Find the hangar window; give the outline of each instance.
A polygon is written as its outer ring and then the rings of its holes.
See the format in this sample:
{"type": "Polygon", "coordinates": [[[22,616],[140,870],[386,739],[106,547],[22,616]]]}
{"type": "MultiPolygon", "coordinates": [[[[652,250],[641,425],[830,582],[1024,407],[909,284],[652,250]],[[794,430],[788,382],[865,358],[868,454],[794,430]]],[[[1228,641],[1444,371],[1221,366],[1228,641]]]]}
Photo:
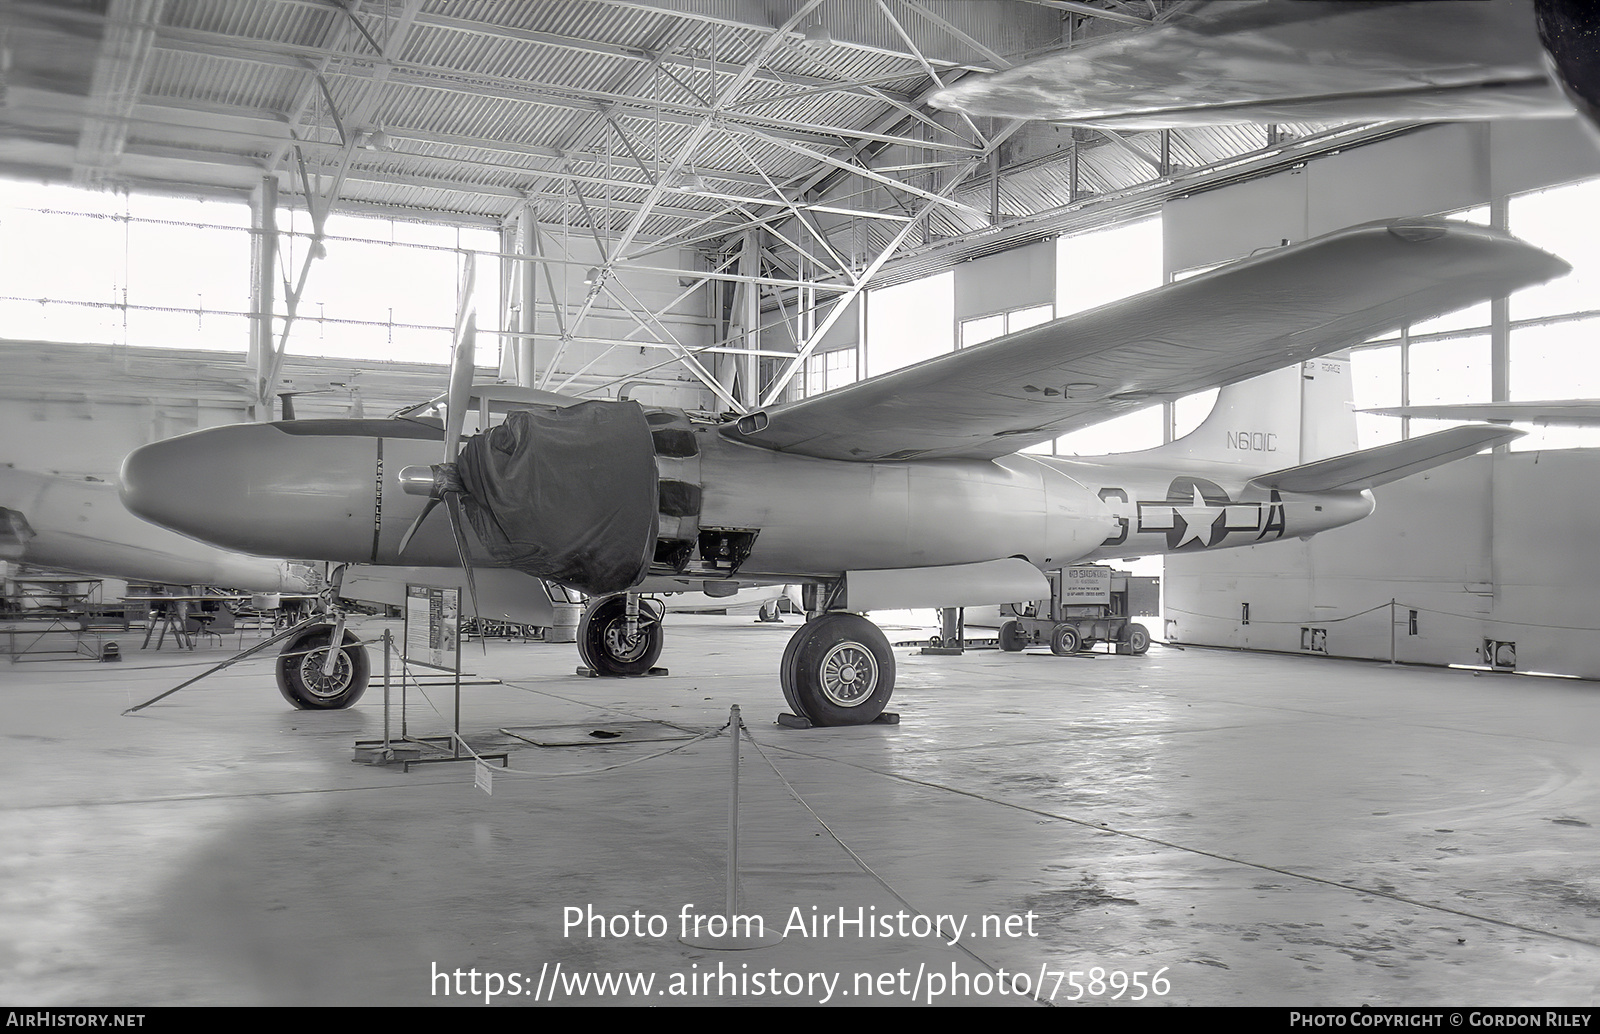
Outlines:
{"type": "MultiPolygon", "coordinates": [[[[292,354],[421,362],[448,362],[452,344],[462,274],[468,252],[498,252],[498,236],[493,230],[334,213],[325,221],[324,256],[312,264],[297,318],[298,326],[290,331],[289,349],[292,354]]],[[[498,335],[493,332],[500,326],[500,278],[496,259],[479,257],[474,292],[478,317],[477,364],[494,365],[498,360],[498,335]]],[[[297,279],[307,250],[313,246],[309,213],[297,209],[278,211],[283,270],[297,279]]]]}
{"type": "Polygon", "coordinates": [[[1149,218],[1097,231],[1060,238],[1057,242],[1056,268],[1057,278],[1055,315],[1065,316],[1158,287],[1164,282],[1162,219],[1149,218]]]}
{"type": "MultiPolygon", "coordinates": [[[[1062,317],[1159,287],[1163,280],[1163,240],[1161,219],[1150,218],[1057,240],[1057,296],[1053,316],[1062,317]]],[[[1162,405],[1145,408],[1062,437],[1029,451],[1063,455],[1095,455],[1142,450],[1163,443],[1166,419],[1162,405]]]]}
{"type": "Polygon", "coordinates": [[[114,194],[53,185],[0,180],[0,326],[8,339],[139,345],[243,351],[247,348],[250,271],[249,207],[238,203],[149,195],[114,194]]]}
{"type": "MultiPolygon", "coordinates": [[[[1600,246],[1587,215],[1600,209],[1600,180],[1590,180],[1509,198],[1507,228],[1517,236],[1562,257],[1574,267],[1568,276],[1514,294],[1509,301],[1508,395],[1511,401],[1548,401],[1600,398],[1600,370],[1591,358],[1600,328],[1600,246]]],[[[1600,446],[1600,427],[1520,426],[1530,433],[1509,445],[1513,451],[1600,446]]]]}
{"type": "MultiPolygon", "coordinates": [[[[1492,399],[1491,305],[1485,302],[1429,320],[1417,322],[1352,350],[1351,362],[1359,448],[1367,448],[1415,437],[1474,420],[1391,416],[1363,413],[1363,409],[1486,402],[1492,399]]],[[[1448,219],[1487,225],[1491,217],[1488,205],[1443,214],[1448,219]]]]}
{"type": "MultiPolygon", "coordinates": [[[[1588,356],[1600,331],[1600,307],[1593,300],[1600,285],[1600,243],[1576,214],[1600,207],[1600,180],[1590,180],[1507,198],[1506,227],[1512,234],[1562,257],[1574,267],[1568,276],[1514,293],[1509,299],[1505,377],[1509,401],[1554,401],[1600,397],[1600,374],[1588,356]]],[[[1353,352],[1357,409],[1395,406],[1487,402],[1493,399],[1494,359],[1491,305],[1484,303],[1406,328],[1353,352]]],[[[1467,421],[1359,415],[1358,422],[1362,447],[1416,436],[1467,421]]],[[[1525,424],[1517,427],[1529,433],[1509,445],[1513,451],[1600,446],[1600,427],[1548,427],[1525,424]]],[[[1488,223],[1488,207],[1484,206],[1449,214],[1449,218],[1488,223]]]]}
{"type": "Polygon", "coordinates": [[[859,379],[857,366],[858,358],[858,348],[849,347],[812,355],[807,359],[804,392],[807,397],[848,385],[859,379]]]}
{"type": "Polygon", "coordinates": [[[869,292],[867,303],[867,338],[866,363],[868,376],[875,376],[952,351],[954,341],[954,274],[948,272],[869,292]]]}
{"type": "MultiPolygon", "coordinates": [[[[0,181],[0,325],[8,338],[242,352],[248,350],[251,319],[251,215],[247,203],[164,195],[103,193],[56,185],[0,181]]],[[[335,215],[327,221],[326,257],[313,263],[288,349],[291,354],[447,362],[455,322],[458,275],[467,250],[498,253],[499,239],[493,230],[335,215]]],[[[492,259],[480,261],[477,279],[481,365],[495,362],[500,309],[498,265],[492,259]]],[[[281,255],[274,280],[296,282],[311,239],[309,217],[304,211],[284,209],[278,213],[281,255]]],[[[283,330],[284,296],[279,286],[277,332],[283,330]]]]}
{"type": "Polygon", "coordinates": [[[1054,306],[1050,304],[1037,305],[962,321],[959,325],[959,338],[957,347],[966,348],[1052,320],[1054,316],[1054,306]]]}

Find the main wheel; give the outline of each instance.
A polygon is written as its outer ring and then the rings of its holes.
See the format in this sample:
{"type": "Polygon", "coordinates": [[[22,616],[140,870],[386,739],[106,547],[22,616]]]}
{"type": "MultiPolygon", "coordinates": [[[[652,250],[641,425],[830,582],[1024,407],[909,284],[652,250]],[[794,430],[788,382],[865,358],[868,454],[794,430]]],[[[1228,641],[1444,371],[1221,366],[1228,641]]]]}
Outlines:
{"type": "Polygon", "coordinates": [[[367,652],[353,632],[346,628],[331,674],[324,674],[324,665],[332,639],[332,626],[322,625],[309,628],[288,640],[277,659],[276,670],[278,688],[285,699],[295,707],[304,710],[327,710],[348,708],[362,696],[368,684],[370,664],[367,652]]]}
{"type": "Polygon", "coordinates": [[[1017,652],[1022,650],[1026,647],[1028,640],[1022,630],[1020,622],[1013,620],[1008,620],[1000,626],[998,637],[1001,650],[1009,652],[1017,652]]]}
{"type": "Polygon", "coordinates": [[[1082,642],[1078,628],[1074,624],[1064,622],[1055,626],[1052,632],[1051,641],[1051,649],[1054,654],[1062,656],[1072,655],[1078,652],[1082,642]]]}
{"type": "Polygon", "coordinates": [[[788,641],[780,662],[779,673],[780,685],[786,701],[794,714],[818,724],[807,712],[805,706],[795,690],[798,679],[795,661],[799,648],[806,639],[806,628],[804,624],[788,641]]]}
{"type": "Polygon", "coordinates": [[[1131,622],[1128,626],[1126,645],[1128,652],[1134,655],[1143,655],[1148,651],[1151,645],[1150,632],[1141,624],[1131,622]]]}
{"type": "Polygon", "coordinates": [[[780,681],[785,683],[785,696],[798,713],[820,727],[870,723],[881,714],[892,694],[895,671],[894,656],[885,635],[866,618],[846,613],[828,613],[808,622],[793,636],[780,670],[780,681]]]}
{"type": "Polygon", "coordinates": [[[578,626],[576,638],[582,661],[600,676],[615,677],[647,674],[658,658],[664,642],[662,623],[664,609],[658,602],[641,600],[635,634],[630,636],[627,631],[626,596],[618,595],[601,599],[587,607],[578,626]]]}

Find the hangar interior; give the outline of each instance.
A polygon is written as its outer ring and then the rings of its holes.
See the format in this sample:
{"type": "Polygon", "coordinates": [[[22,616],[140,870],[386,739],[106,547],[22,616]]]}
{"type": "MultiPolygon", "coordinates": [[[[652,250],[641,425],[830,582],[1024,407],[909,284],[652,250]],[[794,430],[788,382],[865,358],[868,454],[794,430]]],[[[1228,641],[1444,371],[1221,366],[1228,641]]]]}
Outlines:
{"type": "MultiPolygon", "coordinates": [[[[899,725],[797,732],[769,725],[780,639],[743,616],[687,618],[661,658],[669,677],[598,683],[572,676],[570,649],[504,641],[469,647],[464,729],[516,759],[485,796],[463,769],[350,766],[349,743],[385,729],[375,690],[357,711],[292,712],[270,691],[271,663],[256,657],[136,719],[117,714],[250,643],[245,634],[188,655],[125,648],[120,665],[12,663],[0,678],[6,712],[5,805],[4,997],[43,1004],[471,1004],[478,995],[439,994],[439,970],[719,973],[755,958],[775,973],[964,972],[947,998],[966,1004],[1034,1004],[1041,996],[975,991],[971,977],[1009,971],[1164,975],[1170,992],[1141,1001],[1187,1004],[1593,1004],[1600,995],[1600,886],[1593,874],[1598,718],[1588,682],[1479,677],[1450,667],[1600,677],[1586,521],[1600,443],[1591,429],[1519,423],[1520,440],[1378,489],[1373,517],[1305,540],[1167,557],[1158,648],[1143,657],[900,656],[899,725]],[[938,938],[802,937],[733,957],[678,942],[678,909],[721,900],[727,753],[718,739],[668,755],[648,733],[601,745],[532,751],[509,730],[562,722],[592,737],[633,722],[671,739],[719,728],[736,702],[747,718],[739,906],[781,924],[792,908],[1035,917],[1039,932],[940,945],[938,938]],[[562,928],[567,907],[671,917],[674,936],[562,928]]],[[[377,417],[444,393],[463,311],[477,311],[478,380],[734,417],[807,398],[1361,222],[1440,214],[1507,231],[1570,262],[1570,276],[1363,343],[1348,354],[1357,408],[1589,398],[1595,248],[1584,217],[1600,208],[1600,154],[1579,119],[1295,121],[1156,129],[1102,129],[948,111],[929,102],[946,87],[1056,53],[1158,31],[1197,5],[1180,2],[605,0],[7,0],[0,20],[0,462],[17,471],[113,481],[129,450],[191,431],[254,421],[377,417]]],[[[1216,394],[1159,399],[1029,450],[1062,457],[1151,449],[1201,425],[1216,394]]],[[[1465,420],[1357,414],[1361,447],[1406,440],[1465,420]]],[[[679,995],[672,1004],[749,1002],[749,983],[679,995]]],[[[412,719],[439,731],[448,693],[428,688],[412,719]]],[[[763,1004],[822,1001],[813,987],[763,1004]]]]}

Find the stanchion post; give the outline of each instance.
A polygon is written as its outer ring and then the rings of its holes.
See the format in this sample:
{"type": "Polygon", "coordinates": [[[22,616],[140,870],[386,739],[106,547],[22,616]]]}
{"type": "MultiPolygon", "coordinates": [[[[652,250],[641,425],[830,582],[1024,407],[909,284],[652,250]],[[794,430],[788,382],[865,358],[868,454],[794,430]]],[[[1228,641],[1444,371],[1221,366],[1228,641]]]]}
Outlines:
{"type": "Polygon", "coordinates": [[[730,918],[736,914],[736,876],[738,864],[739,763],[739,752],[741,733],[740,705],[732,704],[730,716],[731,769],[731,789],[729,801],[729,823],[727,843],[727,905],[725,914],[730,918]]]}
{"type": "Polygon", "coordinates": [[[1395,626],[1396,614],[1396,607],[1397,599],[1392,597],[1390,604],[1390,657],[1389,661],[1390,665],[1397,665],[1397,646],[1395,626]]]}
{"type": "Polygon", "coordinates": [[[765,932],[764,925],[760,933],[751,932],[748,917],[739,917],[736,910],[737,900],[739,788],[739,754],[742,726],[739,705],[731,706],[729,726],[731,745],[731,775],[727,842],[726,907],[722,934],[697,931],[679,936],[680,942],[691,946],[716,950],[744,950],[769,946],[782,942],[782,934],[765,932]]]}
{"type": "Polygon", "coordinates": [[[391,750],[390,710],[391,700],[390,696],[391,688],[391,661],[392,629],[385,628],[383,635],[383,677],[384,699],[384,727],[383,746],[386,751],[391,750]]]}

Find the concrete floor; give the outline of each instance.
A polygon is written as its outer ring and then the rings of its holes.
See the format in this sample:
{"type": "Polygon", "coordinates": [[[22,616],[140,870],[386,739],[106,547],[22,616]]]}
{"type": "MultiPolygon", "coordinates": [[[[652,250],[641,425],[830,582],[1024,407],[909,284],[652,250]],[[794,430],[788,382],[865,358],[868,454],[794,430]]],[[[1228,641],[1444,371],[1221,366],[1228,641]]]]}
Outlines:
{"type": "MultiPolygon", "coordinates": [[[[560,963],[560,1003],[816,1004],[872,1004],[1033,1004],[1001,987],[1042,987],[1046,998],[1193,1005],[1597,1005],[1600,990],[1600,687],[1587,683],[1157,646],[1146,658],[897,652],[899,726],[800,731],[779,728],[775,664],[791,629],[736,617],[673,617],[660,679],[578,679],[573,646],[497,643],[464,652],[469,668],[505,682],[463,690],[462,729],[474,749],[510,749],[512,772],[495,772],[492,796],[474,787],[472,764],[397,768],[352,764],[354,741],[382,735],[379,687],[350,712],[296,713],[277,696],[267,660],[248,660],[132,717],[119,714],[231,653],[127,650],[125,660],[0,664],[0,1001],[20,1005],[469,1004],[517,974],[526,1004],[547,999],[560,963]],[[958,946],[919,936],[791,935],[774,947],[729,953],[678,942],[679,913],[722,911],[730,751],[726,736],[627,767],[592,772],[667,749],[669,741],[535,748],[498,731],[504,727],[653,719],[690,729],[718,728],[736,702],[765,752],[860,864],[785,789],[757,751],[746,745],[741,768],[741,911],[781,929],[791,917],[947,913],[968,924],[958,946]],[[654,975],[648,995],[572,991],[570,981],[604,973],[654,975]],[[628,930],[563,929],[568,907],[619,917],[628,930]],[[656,932],[632,930],[634,913],[661,917],[656,932]],[[977,936],[986,915],[1014,928],[977,936]]],[[[432,735],[448,724],[412,698],[410,732],[432,735]]],[[[449,691],[427,693],[448,714],[449,691]]]]}

